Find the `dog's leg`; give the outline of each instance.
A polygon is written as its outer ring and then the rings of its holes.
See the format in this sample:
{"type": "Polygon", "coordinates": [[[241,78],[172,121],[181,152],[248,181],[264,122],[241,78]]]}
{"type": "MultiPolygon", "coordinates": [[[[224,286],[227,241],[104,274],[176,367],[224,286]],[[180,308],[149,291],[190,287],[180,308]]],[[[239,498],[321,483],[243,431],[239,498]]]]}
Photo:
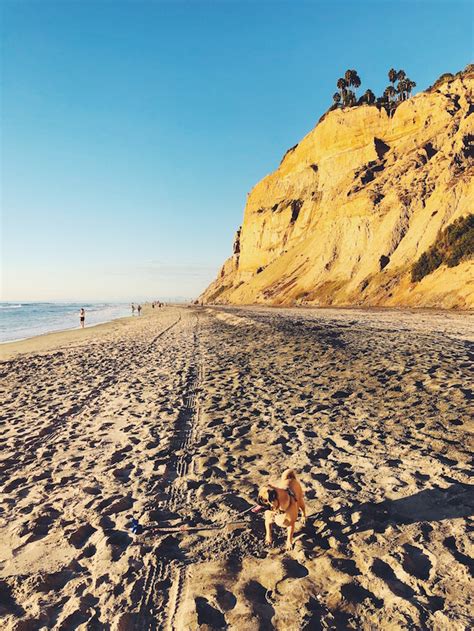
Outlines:
{"type": "Polygon", "coordinates": [[[287,550],[291,550],[293,546],[293,537],[295,526],[294,522],[288,527],[287,532],[287,541],[286,548],[287,550]]]}
{"type": "Polygon", "coordinates": [[[264,515],[265,519],[265,525],[266,535],[265,542],[268,546],[272,544],[272,535],[271,526],[273,522],[274,516],[272,511],[267,510],[264,515]]]}
{"type": "Polygon", "coordinates": [[[306,514],[305,503],[303,498],[301,498],[299,503],[299,507],[303,513],[302,524],[305,525],[306,521],[306,514]]]}

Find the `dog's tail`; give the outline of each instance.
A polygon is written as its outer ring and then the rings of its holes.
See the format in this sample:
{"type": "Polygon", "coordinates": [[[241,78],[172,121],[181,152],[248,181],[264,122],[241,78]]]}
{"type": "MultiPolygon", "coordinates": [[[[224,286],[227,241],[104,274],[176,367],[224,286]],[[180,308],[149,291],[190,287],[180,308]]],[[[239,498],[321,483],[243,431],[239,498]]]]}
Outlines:
{"type": "Polygon", "coordinates": [[[282,480],[292,480],[292,479],[296,480],[297,478],[295,471],[292,469],[288,469],[284,471],[282,475],[282,480]]]}

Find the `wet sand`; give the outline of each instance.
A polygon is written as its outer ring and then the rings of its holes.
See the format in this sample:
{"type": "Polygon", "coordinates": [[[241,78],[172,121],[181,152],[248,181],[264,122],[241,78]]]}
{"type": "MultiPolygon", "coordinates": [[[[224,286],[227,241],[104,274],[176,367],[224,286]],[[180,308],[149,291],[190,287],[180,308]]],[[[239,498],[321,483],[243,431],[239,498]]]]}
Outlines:
{"type": "Polygon", "coordinates": [[[395,311],[190,308],[172,307],[80,332],[58,334],[4,347],[1,471],[0,570],[0,614],[3,628],[12,629],[274,629],[467,629],[471,625],[473,560],[468,534],[473,529],[474,495],[470,479],[472,432],[469,415],[472,404],[472,315],[395,311]],[[259,486],[288,466],[294,467],[305,487],[309,517],[306,527],[298,527],[294,551],[285,552],[283,531],[275,529],[274,547],[265,547],[262,515],[241,512],[253,507],[259,486]],[[137,535],[129,530],[133,515],[145,529],[137,535]],[[181,525],[208,526],[208,530],[176,532],[181,525]],[[236,520],[247,522],[212,530],[236,520]]]}

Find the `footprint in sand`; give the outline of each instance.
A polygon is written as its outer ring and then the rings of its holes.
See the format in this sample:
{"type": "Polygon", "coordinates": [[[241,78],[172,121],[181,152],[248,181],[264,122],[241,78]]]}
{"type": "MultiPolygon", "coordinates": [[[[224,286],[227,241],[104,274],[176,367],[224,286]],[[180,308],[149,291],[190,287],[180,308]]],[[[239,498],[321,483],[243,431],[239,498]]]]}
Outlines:
{"type": "Polygon", "coordinates": [[[68,539],[71,544],[76,548],[82,548],[87,541],[97,529],[89,524],[84,524],[70,534],[68,539]]]}
{"type": "Polygon", "coordinates": [[[419,548],[409,544],[404,544],[404,552],[402,566],[407,573],[421,580],[428,580],[430,576],[430,571],[432,567],[432,564],[428,556],[419,548]]]}
{"type": "Polygon", "coordinates": [[[225,617],[221,611],[210,604],[207,598],[203,597],[195,597],[195,604],[197,616],[197,621],[199,626],[204,625],[210,629],[223,629],[227,628],[227,623],[225,617]]]}
{"type": "Polygon", "coordinates": [[[229,611],[235,608],[237,603],[237,599],[233,593],[228,590],[222,585],[216,585],[216,600],[221,610],[225,611],[229,611]]]}
{"type": "Polygon", "coordinates": [[[467,555],[461,552],[458,547],[456,540],[453,535],[444,539],[443,544],[457,561],[466,567],[470,575],[474,578],[474,559],[467,555]]]}
{"type": "Polygon", "coordinates": [[[259,582],[255,580],[250,580],[245,586],[243,591],[246,598],[249,602],[254,616],[259,620],[259,628],[266,629],[271,629],[271,620],[275,614],[275,610],[272,605],[269,604],[267,597],[267,589],[259,582]]]}
{"type": "Polygon", "coordinates": [[[365,600],[369,600],[378,610],[384,606],[384,600],[378,598],[371,592],[363,587],[359,583],[351,582],[343,585],[340,589],[340,593],[343,600],[354,605],[361,605],[365,600]]]}
{"type": "Polygon", "coordinates": [[[351,576],[355,576],[362,575],[358,568],[354,560],[350,559],[336,557],[331,559],[331,563],[332,567],[340,572],[347,574],[351,576]]]}
{"type": "Polygon", "coordinates": [[[116,469],[112,471],[113,476],[119,480],[121,482],[126,484],[130,481],[130,477],[131,473],[134,468],[134,464],[130,464],[126,466],[125,467],[116,469]]]}
{"type": "Polygon", "coordinates": [[[128,546],[132,541],[131,537],[127,533],[116,530],[113,530],[106,533],[106,544],[111,547],[111,557],[114,562],[118,560],[122,555],[128,546]]]}
{"type": "Polygon", "coordinates": [[[412,599],[415,595],[415,591],[408,585],[397,578],[394,571],[390,565],[384,561],[378,558],[375,558],[372,565],[371,569],[375,576],[383,580],[392,592],[394,594],[399,597],[406,599],[412,599]]]}

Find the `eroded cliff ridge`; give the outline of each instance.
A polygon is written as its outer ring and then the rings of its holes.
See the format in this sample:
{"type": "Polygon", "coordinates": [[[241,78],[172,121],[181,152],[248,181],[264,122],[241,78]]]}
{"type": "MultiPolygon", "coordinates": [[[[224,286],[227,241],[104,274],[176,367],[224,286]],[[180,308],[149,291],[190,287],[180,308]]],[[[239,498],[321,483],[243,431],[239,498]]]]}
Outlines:
{"type": "Polygon", "coordinates": [[[330,111],[302,141],[287,152],[277,170],[260,181],[249,194],[242,225],[235,238],[232,256],[225,262],[217,278],[199,298],[206,303],[248,304],[253,303],[277,304],[414,306],[421,307],[469,308],[474,306],[474,262],[467,252],[460,262],[450,267],[444,263],[419,280],[412,280],[412,265],[436,243],[447,226],[474,212],[473,158],[474,120],[472,97],[474,74],[467,70],[401,103],[391,117],[384,108],[366,105],[330,111]]]}

